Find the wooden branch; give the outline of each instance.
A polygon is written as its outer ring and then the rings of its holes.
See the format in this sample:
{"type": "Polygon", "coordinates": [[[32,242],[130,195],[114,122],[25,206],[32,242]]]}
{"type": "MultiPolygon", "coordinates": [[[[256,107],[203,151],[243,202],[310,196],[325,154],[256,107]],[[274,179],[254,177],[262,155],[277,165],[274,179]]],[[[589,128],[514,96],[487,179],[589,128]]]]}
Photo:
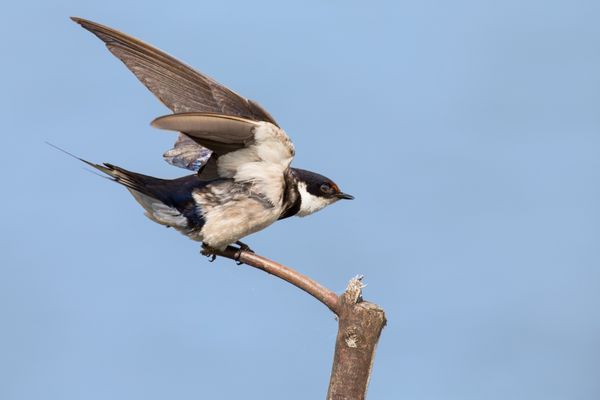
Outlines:
{"type": "Polygon", "coordinates": [[[365,399],[370,376],[374,360],[375,350],[382,330],[386,323],[384,310],[375,304],[362,301],[361,291],[364,286],[361,281],[363,277],[358,277],[351,279],[345,292],[340,296],[338,332],[336,341],[335,352],[327,399],[332,400],[344,400],[348,399],[357,400],[365,399]]]}
{"type": "Polygon", "coordinates": [[[340,296],[308,277],[288,267],[251,252],[228,246],[224,251],[215,251],[214,254],[244,263],[278,277],[305,291],[323,303],[338,316],[338,331],[332,370],[327,397],[328,400],[361,400],[365,399],[370,376],[374,360],[375,350],[382,330],[386,323],[385,313],[379,306],[362,300],[362,277],[356,277],[350,280],[345,292],[340,296]]]}
{"type": "Polygon", "coordinates": [[[288,282],[311,295],[321,302],[337,315],[338,313],[339,299],[336,293],[326,288],[310,278],[290,268],[271,260],[248,251],[244,251],[229,245],[224,251],[214,251],[213,254],[238,261],[278,277],[288,282]]]}

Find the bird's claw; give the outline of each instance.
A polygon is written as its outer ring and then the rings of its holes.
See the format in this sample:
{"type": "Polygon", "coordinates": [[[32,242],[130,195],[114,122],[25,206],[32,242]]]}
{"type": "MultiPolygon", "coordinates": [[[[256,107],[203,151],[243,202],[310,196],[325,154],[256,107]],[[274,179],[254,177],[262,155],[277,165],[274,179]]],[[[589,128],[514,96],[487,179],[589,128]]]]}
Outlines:
{"type": "MultiPolygon", "coordinates": [[[[255,253],[249,246],[242,242],[238,241],[236,243],[239,247],[233,257],[237,265],[241,265],[244,263],[240,259],[242,252],[248,252],[255,253]]],[[[209,258],[209,262],[214,262],[217,256],[215,249],[203,243],[201,251],[201,254],[209,258]]]]}
{"type": "Polygon", "coordinates": [[[243,242],[240,241],[236,241],[236,243],[239,247],[240,252],[241,251],[245,251],[253,253],[255,253],[248,245],[243,242]]]}
{"type": "Polygon", "coordinates": [[[240,246],[239,247],[234,257],[234,261],[235,260],[237,265],[241,265],[244,263],[240,261],[239,260],[243,251],[253,253],[255,252],[246,244],[240,241],[236,241],[236,245],[240,246]]]}
{"type": "Polygon", "coordinates": [[[209,258],[209,262],[214,262],[217,256],[214,253],[214,249],[213,249],[209,246],[202,244],[201,254],[209,258]]]}
{"type": "Polygon", "coordinates": [[[243,262],[239,260],[241,256],[242,251],[245,251],[240,247],[241,248],[237,250],[234,256],[234,260],[238,266],[243,264],[243,262]]]}

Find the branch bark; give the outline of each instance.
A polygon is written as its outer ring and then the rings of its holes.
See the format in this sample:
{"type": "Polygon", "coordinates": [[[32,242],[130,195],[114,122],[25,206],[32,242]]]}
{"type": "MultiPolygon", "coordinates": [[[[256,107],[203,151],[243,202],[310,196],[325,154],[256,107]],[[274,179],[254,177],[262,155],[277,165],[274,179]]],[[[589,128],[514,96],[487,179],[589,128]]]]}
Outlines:
{"type": "Polygon", "coordinates": [[[338,332],[336,342],[334,359],[327,398],[329,400],[338,400],[353,399],[359,400],[365,399],[374,359],[375,351],[382,330],[386,323],[384,310],[377,305],[362,300],[362,277],[358,277],[351,279],[346,290],[340,297],[340,303],[338,307],[338,332]]]}
{"type": "Polygon", "coordinates": [[[338,331],[332,370],[327,397],[328,400],[361,400],[365,398],[374,360],[375,350],[382,330],[386,323],[384,310],[375,304],[363,301],[362,296],[362,277],[356,277],[350,280],[345,292],[340,296],[308,277],[288,267],[251,252],[228,246],[224,251],[215,251],[215,255],[238,261],[276,276],[301,289],[314,297],[335,313],[338,318],[338,331]]]}

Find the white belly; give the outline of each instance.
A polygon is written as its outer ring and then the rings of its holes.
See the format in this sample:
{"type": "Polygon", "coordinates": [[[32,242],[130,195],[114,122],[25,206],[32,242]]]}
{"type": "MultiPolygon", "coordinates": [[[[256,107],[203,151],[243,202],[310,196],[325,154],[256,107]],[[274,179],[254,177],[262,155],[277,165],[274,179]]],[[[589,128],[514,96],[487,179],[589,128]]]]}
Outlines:
{"type": "Polygon", "coordinates": [[[265,207],[265,202],[252,198],[247,197],[236,201],[231,201],[222,206],[217,206],[204,209],[203,212],[206,222],[195,239],[201,240],[207,245],[218,249],[222,249],[248,235],[261,230],[275,222],[279,217],[281,213],[281,207],[265,207]]]}

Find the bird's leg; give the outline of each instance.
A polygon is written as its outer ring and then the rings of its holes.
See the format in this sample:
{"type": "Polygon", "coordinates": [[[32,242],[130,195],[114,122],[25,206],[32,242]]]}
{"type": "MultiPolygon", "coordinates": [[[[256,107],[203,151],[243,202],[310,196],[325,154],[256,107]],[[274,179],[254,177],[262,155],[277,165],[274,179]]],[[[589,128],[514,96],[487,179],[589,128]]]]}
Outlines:
{"type": "Polygon", "coordinates": [[[239,247],[239,250],[236,252],[235,257],[236,264],[239,265],[243,264],[243,262],[239,261],[242,252],[245,251],[253,253],[255,252],[246,244],[240,241],[236,241],[236,243],[239,247]]]}
{"type": "Polygon", "coordinates": [[[214,262],[214,261],[216,258],[215,249],[209,246],[204,243],[202,243],[201,254],[209,258],[209,262],[214,262]]]}
{"type": "Polygon", "coordinates": [[[247,251],[253,253],[255,253],[248,245],[243,242],[238,240],[236,243],[239,247],[241,251],[247,251]]]}

